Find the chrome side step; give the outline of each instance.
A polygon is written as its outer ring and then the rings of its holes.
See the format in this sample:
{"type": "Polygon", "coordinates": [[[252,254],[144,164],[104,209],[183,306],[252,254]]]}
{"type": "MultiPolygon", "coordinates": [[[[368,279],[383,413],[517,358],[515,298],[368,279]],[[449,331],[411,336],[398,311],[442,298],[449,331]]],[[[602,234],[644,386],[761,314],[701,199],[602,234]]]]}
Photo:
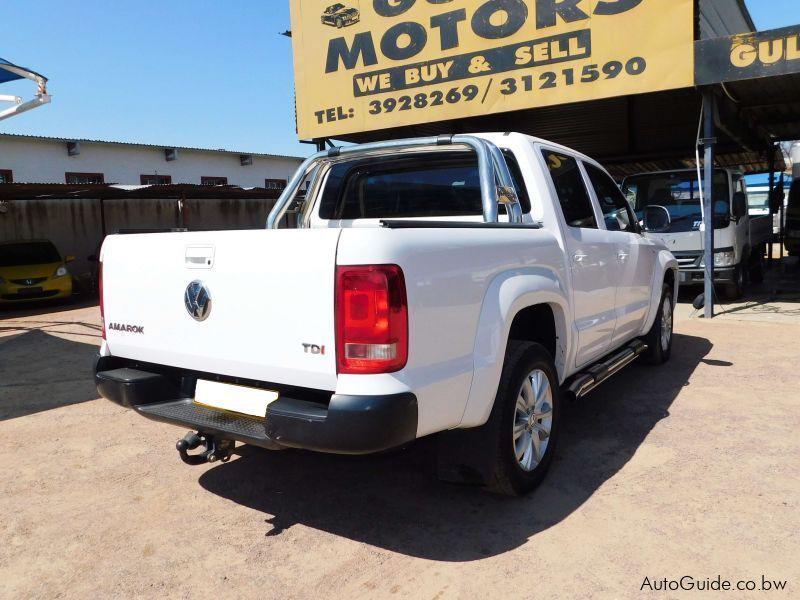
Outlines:
{"type": "Polygon", "coordinates": [[[572,377],[563,389],[574,395],[576,399],[586,395],[606,380],[632,362],[647,349],[647,345],[640,340],[634,340],[618,351],[572,377]]]}

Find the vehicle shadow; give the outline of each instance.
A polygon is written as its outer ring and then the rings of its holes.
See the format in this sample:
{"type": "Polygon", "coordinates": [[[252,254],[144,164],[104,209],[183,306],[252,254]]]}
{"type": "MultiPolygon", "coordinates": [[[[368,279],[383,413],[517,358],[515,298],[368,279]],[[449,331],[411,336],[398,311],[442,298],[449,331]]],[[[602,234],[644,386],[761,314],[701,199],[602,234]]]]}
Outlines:
{"type": "Polygon", "coordinates": [[[97,345],[68,340],[36,329],[20,329],[23,332],[0,337],[0,421],[28,415],[42,411],[96,399],[98,395],[91,374],[91,366],[98,349],[97,345]]]}
{"type": "Polygon", "coordinates": [[[26,302],[19,302],[12,305],[6,305],[0,306],[0,319],[20,318],[34,316],[39,316],[90,307],[98,305],[98,300],[94,298],[74,295],[70,300],[45,300],[26,302]]]}
{"type": "Polygon", "coordinates": [[[262,513],[268,526],[264,527],[265,536],[278,535],[297,523],[406,555],[442,561],[470,561],[500,554],[524,544],[528,539],[567,518],[629,461],[656,424],[669,416],[669,407],[713,345],[707,339],[675,334],[671,361],[665,366],[656,368],[634,364],[581,401],[566,406],[564,427],[558,451],[550,473],[540,488],[526,498],[511,498],[492,495],[482,490],[439,482],[435,475],[435,439],[424,439],[402,451],[367,457],[344,457],[296,451],[271,452],[245,446],[243,456],[204,472],[198,483],[208,491],[262,513]]]}

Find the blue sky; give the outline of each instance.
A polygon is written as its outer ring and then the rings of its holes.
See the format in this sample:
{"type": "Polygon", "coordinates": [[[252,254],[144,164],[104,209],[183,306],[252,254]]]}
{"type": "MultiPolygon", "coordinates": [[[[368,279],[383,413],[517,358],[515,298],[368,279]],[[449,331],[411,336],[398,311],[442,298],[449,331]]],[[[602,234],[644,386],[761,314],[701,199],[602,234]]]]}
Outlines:
{"type": "MultiPolygon", "coordinates": [[[[289,27],[288,0],[181,0],[138,2],[130,0],[5,0],[2,4],[3,33],[0,39],[0,57],[39,71],[49,78],[53,104],[0,122],[0,132],[216,148],[251,152],[308,155],[313,147],[297,143],[294,126],[291,40],[277,34],[289,27]]],[[[796,0],[746,0],[759,30],[791,25],[800,20],[796,0]]],[[[17,93],[29,98],[34,88],[27,82],[3,85],[2,94],[17,93]]]]}

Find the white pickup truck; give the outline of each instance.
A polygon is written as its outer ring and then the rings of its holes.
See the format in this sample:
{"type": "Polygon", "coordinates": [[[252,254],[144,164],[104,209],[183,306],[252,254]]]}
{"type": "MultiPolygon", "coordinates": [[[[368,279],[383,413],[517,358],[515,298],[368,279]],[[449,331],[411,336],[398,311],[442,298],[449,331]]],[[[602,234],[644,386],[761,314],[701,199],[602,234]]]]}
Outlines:
{"type": "Polygon", "coordinates": [[[398,447],[424,436],[439,434],[439,475],[445,479],[478,482],[503,493],[524,494],[540,482],[552,459],[560,428],[562,399],[582,396],[642,354],[655,364],[670,357],[678,262],[662,244],[641,234],[635,215],[617,186],[597,162],[564,147],[516,133],[432,137],[335,148],[315,154],[302,165],[268,217],[266,230],[110,235],[101,249],[103,342],[95,370],[99,394],[148,418],[193,429],[176,445],[186,463],[227,460],[236,441],[273,449],[290,447],[345,454],[372,453],[398,447]],[[290,206],[297,210],[297,229],[278,228],[290,206]],[[295,198],[308,181],[303,201],[295,198]]]}

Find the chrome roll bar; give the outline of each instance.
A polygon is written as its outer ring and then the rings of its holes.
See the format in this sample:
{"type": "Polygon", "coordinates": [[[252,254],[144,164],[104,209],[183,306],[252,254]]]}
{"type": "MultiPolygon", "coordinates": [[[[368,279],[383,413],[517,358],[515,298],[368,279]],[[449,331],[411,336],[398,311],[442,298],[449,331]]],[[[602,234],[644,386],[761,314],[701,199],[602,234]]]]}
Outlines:
{"type": "Polygon", "coordinates": [[[465,146],[471,149],[477,154],[482,204],[483,220],[488,223],[498,222],[499,204],[505,204],[510,223],[522,223],[522,211],[511,175],[501,150],[494,144],[484,139],[469,135],[446,136],[415,138],[369,143],[342,147],[334,147],[316,153],[304,161],[295,173],[268,216],[266,224],[266,229],[275,229],[287,210],[292,200],[303,183],[314,171],[326,163],[336,163],[352,156],[364,157],[390,155],[395,152],[409,150],[424,150],[428,148],[447,146],[465,146]]]}

